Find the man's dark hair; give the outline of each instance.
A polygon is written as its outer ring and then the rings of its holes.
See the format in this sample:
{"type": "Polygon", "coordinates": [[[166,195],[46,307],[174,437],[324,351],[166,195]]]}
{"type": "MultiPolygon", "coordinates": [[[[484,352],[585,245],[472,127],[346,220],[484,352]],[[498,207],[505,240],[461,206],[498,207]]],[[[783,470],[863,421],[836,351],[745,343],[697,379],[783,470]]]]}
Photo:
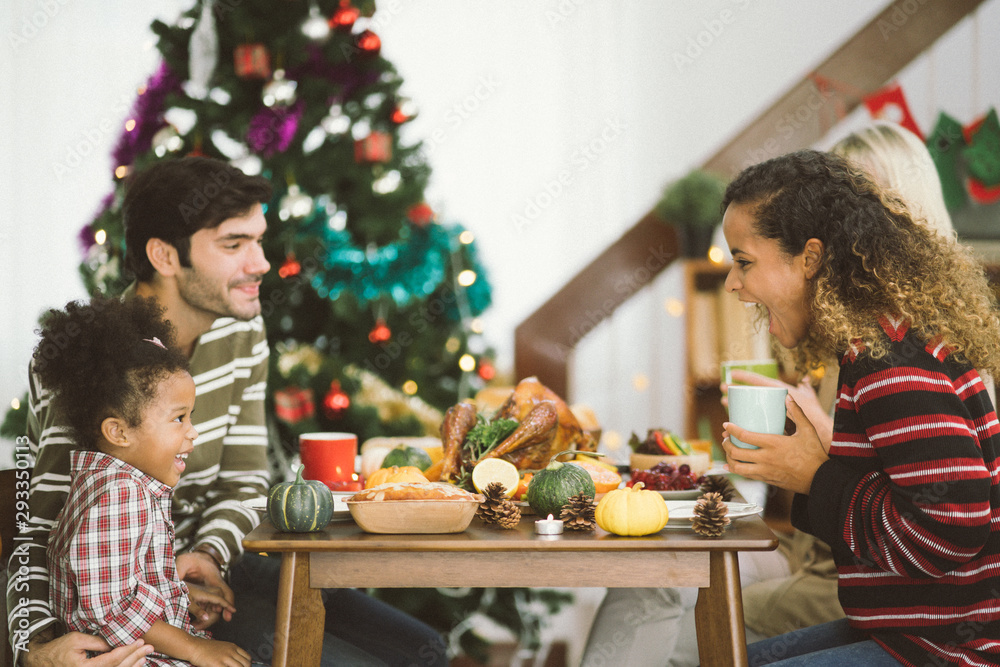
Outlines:
{"type": "Polygon", "coordinates": [[[139,281],[149,281],[155,271],[147,256],[146,245],[150,238],[162,239],[177,249],[182,266],[190,267],[190,236],[203,229],[214,228],[229,218],[247,215],[255,204],[269,202],[272,192],[271,183],[263,177],[246,175],[240,170],[222,161],[203,157],[185,157],[159,162],[132,175],[126,183],[123,210],[126,243],[125,266],[139,281]]]}

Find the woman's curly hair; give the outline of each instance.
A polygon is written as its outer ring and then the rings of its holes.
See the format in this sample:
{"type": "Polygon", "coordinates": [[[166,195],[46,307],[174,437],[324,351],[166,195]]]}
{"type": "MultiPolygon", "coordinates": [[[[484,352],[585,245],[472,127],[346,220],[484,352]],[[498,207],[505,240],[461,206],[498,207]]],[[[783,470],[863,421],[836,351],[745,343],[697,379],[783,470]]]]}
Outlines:
{"type": "Polygon", "coordinates": [[[156,397],[159,384],[173,373],[189,370],[186,355],[173,348],[174,336],[172,324],[163,319],[164,311],[154,300],[137,297],[124,299],[96,297],[90,302],[69,302],[63,310],[52,309],[43,315],[39,332],[41,339],[33,352],[33,369],[44,387],[53,393],[56,408],[66,421],[79,448],[96,450],[101,434],[101,423],[108,417],[122,418],[129,426],[139,426],[144,410],[156,397]],[[150,341],[159,340],[165,348],[150,341]]]}
{"type": "Polygon", "coordinates": [[[886,356],[889,340],[877,321],[884,315],[909,318],[913,331],[926,342],[939,338],[952,348],[954,354],[995,377],[1000,377],[1000,324],[995,297],[987,282],[982,266],[960,245],[928,230],[926,226],[915,222],[903,202],[883,189],[842,157],[806,149],[745,168],[728,186],[723,202],[723,209],[732,204],[747,206],[754,217],[754,230],[763,237],[777,240],[783,253],[789,256],[800,255],[809,239],[818,238],[825,246],[820,268],[812,284],[811,321],[807,337],[795,349],[799,371],[807,370],[833,355],[842,353],[855,341],[861,340],[875,358],[886,356]]]}

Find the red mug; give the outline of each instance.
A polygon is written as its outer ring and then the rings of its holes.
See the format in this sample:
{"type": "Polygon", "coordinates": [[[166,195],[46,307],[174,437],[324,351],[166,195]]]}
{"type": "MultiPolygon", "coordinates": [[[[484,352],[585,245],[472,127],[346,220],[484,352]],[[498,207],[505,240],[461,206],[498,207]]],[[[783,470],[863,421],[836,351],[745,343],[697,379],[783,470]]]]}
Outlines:
{"type": "Polygon", "coordinates": [[[303,478],[321,481],[332,488],[355,480],[355,464],[357,453],[357,438],[356,434],[337,432],[317,432],[301,434],[299,440],[301,461],[304,466],[303,478]]]}

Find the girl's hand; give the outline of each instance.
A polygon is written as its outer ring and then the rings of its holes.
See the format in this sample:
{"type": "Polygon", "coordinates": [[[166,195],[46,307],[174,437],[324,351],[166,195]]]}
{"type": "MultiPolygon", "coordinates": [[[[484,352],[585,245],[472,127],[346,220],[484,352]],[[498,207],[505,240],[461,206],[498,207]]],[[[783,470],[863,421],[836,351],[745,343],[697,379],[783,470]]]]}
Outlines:
{"type": "MultiPolygon", "coordinates": [[[[756,386],[785,388],[813,426],[823,444],[824,450],[828,452],[832,440],[833,424],[832,417],[823,409],[807,375],[796,386],[746,370],[732,369],[732,378],[734,382],[756,386]]],[[[727,394],[729,385],[723,383],[719,386],[723,394],[722,405],[728,406],[727,394]]]]}
{"type": "Polygon", "coordinates": [[[722,445],[726,453],[729,469],[732,473],[764,482],[799,493],[808,494],[816,471],[828,458],[827,451],[812,424],[790,394],[786,398],[786,413],[796,426],[795,434],[787,436],[753,433],[729,422],[723,424],[724,432],[722,445]],[[734,436],[743,442],[757,446],[757,450],[738,447],[731,442],[730,436],[734,436]]]}
{"type": "Polygon", "coordinates": [[[251,658],[248,652],[233,643],[196,637],[191,637],[195,644],[190,661],[196,667],[251,667],[251,658]]]}

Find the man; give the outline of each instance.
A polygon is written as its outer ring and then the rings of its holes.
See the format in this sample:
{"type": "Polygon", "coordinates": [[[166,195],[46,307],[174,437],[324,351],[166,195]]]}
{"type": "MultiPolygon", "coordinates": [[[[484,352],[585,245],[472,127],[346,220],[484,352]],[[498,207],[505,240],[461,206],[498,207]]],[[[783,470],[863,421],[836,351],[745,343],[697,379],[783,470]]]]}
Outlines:
{"type": "MultiPolygon", "coordinates": [[[[264,406],[269,351],[262,319],[259,286],[269,266],[261,246],[266,227],[263,206],[272,196],[268,180],[249,176],[222,162],[198,156],[160,162],[134,176],[127,185],[123,209],[126,237],[125,265],[137,279],[125,294],[156,298],[175,328],[178,347],[188,355],[196,387],[195,429],[200,433],[172,502],[178,575],[190,585],[214,588],[235,604],[236,614],[191,607],[196,628],[210,627],[213,636],[239,644],[259,660],[268,661],[272,651],[278,560],[242,553],[241,538],[259,522],[257,513],[242,506],[243,501],[263,496],[268,488],[267,437],[264,406]]],[[[20,535],[30,538],[11,559],[8,589],[9,624],[16,658],[23,665],[87,665],[109,667],[139,664],[151,647],[137,645],[112,649],[100,638],[73,632],[64,634],[49,609],[45,549],[47,537],[69,488],[69,451],[74,448],[58,418],[49,407],[47,393],[31,375],[28,434],[35,460],[30,489],[30,524],[20,535]],[[30,562],[27,574],[17,567],[24,549],[30,562]],[[104,653],[87,660],[88,651],[104,653]]],[[[326,602],[338,606],[328,617],[323,664],[397,664],[418,656],[432,656],[431,664],[446,664],[442,639],[432,629],[355,590],[325,591],[326,602]]]]}

